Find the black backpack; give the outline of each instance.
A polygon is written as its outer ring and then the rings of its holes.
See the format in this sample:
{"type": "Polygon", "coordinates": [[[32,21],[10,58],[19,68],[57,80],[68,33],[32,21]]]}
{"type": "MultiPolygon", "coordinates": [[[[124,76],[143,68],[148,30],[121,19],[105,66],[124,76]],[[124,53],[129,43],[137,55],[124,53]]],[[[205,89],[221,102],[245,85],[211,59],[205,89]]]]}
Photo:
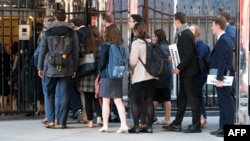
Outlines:
{"type": "Polygon", "coordinates": [[[63,68],[67,66],[68,66],[72,59],[72,55],[70,53],[73,47],[72,46],[71,41],[73,37],[74,33],[74,31],[73,30],[69,30],[69,31],[67,34],[59,36],[60,35],[54,35],[50,37],[47,35],[49,39],[47,40],[49,41],[48,44],[52,44],[49,47],[49,51],[48,55],[49,57],[48,62],[52,65],[57,68],[58,72],[59,71],[63,68]]]}
{"type": "Polygon", "coordinates": [[[158,46],[154,46],[150,43],[144,39],[140,38],[141,39],[146,43],[146,63],[144,64],[140,57],[139,59],[144,66],[147,72],[153,76],[156,77],[160,77],[167,73],[168,69],[168,60],[167,56],[165,56],[163,52],[158,46]]]}

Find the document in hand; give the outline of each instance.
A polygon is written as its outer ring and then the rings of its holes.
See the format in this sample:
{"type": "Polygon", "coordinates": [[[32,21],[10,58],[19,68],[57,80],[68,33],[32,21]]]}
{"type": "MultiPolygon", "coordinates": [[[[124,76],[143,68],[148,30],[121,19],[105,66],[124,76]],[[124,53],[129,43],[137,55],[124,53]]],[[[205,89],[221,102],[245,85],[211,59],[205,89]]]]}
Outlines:
{"type": "MultiPolygon", "coordinates": [[[[207,77],[207,84],[214,85],[215,85],[217,80],[216,80],[218,69],[210,69],[209,71],[209,75],[207,77]]],[[[226,76],[224,76],[223,82],[223,86],[232,86],[233,81],[234,77],[232,76],[228,76],[229,74],[228,72],[226,76]]]]}
{"type": "Polygon", "coordinates": [[[180,62],[179,53],[178,52],[177,45],[176,44],[173,44],[169,45],[169,50],[172,57],[172,60],[173,68],[176,68],[180,62]]]}

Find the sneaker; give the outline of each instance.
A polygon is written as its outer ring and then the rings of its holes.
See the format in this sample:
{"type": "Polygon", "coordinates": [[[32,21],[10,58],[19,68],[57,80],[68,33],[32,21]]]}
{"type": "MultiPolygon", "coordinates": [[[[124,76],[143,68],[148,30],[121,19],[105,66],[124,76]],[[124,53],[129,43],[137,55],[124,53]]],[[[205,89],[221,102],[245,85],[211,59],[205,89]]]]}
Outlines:
{"type": "Polygon", "coordinates": [[[120,122],[120,118],[118,117],[113,118],[110,122],[115,123],[119,123],[120,122]]]}
{"type": "Polygon", "coordinates": [[[78,117],[78,116],[82,114],[82,110],[80,109],[72,115],[72,119],[77,119],[78,117]]]}

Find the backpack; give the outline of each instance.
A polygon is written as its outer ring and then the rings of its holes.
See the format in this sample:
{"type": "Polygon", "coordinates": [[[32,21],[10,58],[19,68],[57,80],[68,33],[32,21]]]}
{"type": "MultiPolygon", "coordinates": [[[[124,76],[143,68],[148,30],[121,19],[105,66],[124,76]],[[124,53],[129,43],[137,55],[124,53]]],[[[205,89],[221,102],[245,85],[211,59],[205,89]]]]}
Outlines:
{"type": "Polygon", "coordinates": [[[210,47],[207,45],[205,46],[206,48],[205,56],[203,57],[200,53],[196,44],[195,43],[195,47],[197,55],[198,65],[199,69],[199,73],[201,74],[205,73],[209,71],[209,66],[210,52],[211,54],[210,47]]]}
{"type": "Polygon", "coordinates": [[[168,58],[164,55],[162,51],[158,46],[154,46],[144,39],[142,39],[146,44],[146,63],[144,64],[140,57],[139,59],[145,68],[148,73],[155,77],[160,77],[167,73],[168,71],[168,58]]]}
{"type": "Polygon", "coordinates": [[[208,65],[209,63],[209,62],[211,51],[209,46],[207,44],[206,46],[206,53],[204,57],[205,60],[208,65]]]}
{"type": "Polygon", "coordinates": [[[123,45],[119,45],[108,43],[106,43],[110,45],[109,54],[109,60],[106,68],[106,72],[107,78],[112,79],[122,79],[124,78],[126,73],[128,60],[128,56],[126,52],[125,46],[122,44],[123,45]]]}
{"type": "Polygon", "coordinates": [[[48,61],[52,66],[56,67],[59,72],[62,68],[63,68],[69,65],[72,59],[72,55],[70,53],[72,49],[71,39],[72,39],[74,32],[73,30],[70,30],[68,33],[62,36],[56,35],[58,36],[48,36],[48,44],[51,44],[51,46],[49,46],[48,61]]]}

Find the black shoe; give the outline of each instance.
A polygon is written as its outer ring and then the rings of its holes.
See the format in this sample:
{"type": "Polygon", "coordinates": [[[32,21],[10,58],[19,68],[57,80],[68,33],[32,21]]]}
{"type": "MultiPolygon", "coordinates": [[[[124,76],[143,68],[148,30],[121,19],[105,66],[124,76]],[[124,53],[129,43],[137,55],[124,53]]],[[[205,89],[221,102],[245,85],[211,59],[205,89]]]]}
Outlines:
{"type": "Polygon", "coordinates": [[[190,126],[190,127],[184,130],[183,129],[183,133],[201,133],[202,132],[201,128],[195,128],[194,126],[190,126]]]}
{"type": "Polygon", "coordinates": [[[137,127],[133,127],[129,129],[128,132],[131,133],[140,133],[140,129],[137,127]]]}
{"type": "Polygon", "coordinates": [[[33,114],[31,113],[26,113],[25,116],[27,117],[29,117],[33,114]]]}
{"type": "Polygon", "coordinates": [[[225,131],[222,130],[218,131],[215,135],[215,136],[220,137],[224,137],[224,132],[225,131]]]}
{"type": "Polygon", "coordinates": [[[110,121],[110,122],[115,123],[120,123],[120,118],[119,117],[115,117],[115,118],[110,121]]]}
{"type": "Polygon", "coordinates": [[[153,131],[152,127],[149,127],[146,129],[147,133],[153,133],[153,131]]]}
{"type": "Polygon", "coordinates": [[[222,130],[219,129],[215,131],[211,131],[210,134],[212,135],[216,135],[217,133],[218,132],[222,130]]]}
{"type": "Polygon", "coordinates": [[[171,124],[170,125],[162,126],[162,128],[168,131],[170,131],[181,132],[182,130],[181,125],[177,125],[171,124]]]}
{"type": "Polygon", "coordinates": [[[153,133],[153,131],[152,127],[148,127],[146,128],[140,129],[140,132],[143,133],[153,133]]]}

